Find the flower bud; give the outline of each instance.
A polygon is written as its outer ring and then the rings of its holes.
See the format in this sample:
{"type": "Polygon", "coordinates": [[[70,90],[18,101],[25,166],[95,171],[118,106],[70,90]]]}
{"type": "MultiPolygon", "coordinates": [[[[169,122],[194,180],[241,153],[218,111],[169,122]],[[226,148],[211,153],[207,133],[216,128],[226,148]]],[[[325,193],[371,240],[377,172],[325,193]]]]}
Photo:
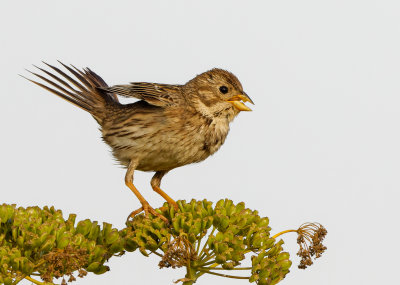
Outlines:
{"type": "Polygon", "coordinates": [[[223,254],[218,254],[215,259],[216,263],[217,263],[221,264],[226,262],[227,259],[226,256],[222,255],[223,254]]]}
{"type": "Polygon", "coordinates": [[[100,268],[101,264],[100,262],[93,262],[85,269],[89,272],[93,272],[98,269],[100,268]]]}
{"type": "Polygon", "coordinates": [[[92,227],[92,223],[89,219],[85,219],[87,220],[81,221],[79,222],[76,227],[76,233],[80,233],[85,236],[87,236],[90,232],[92,227]]]}
{"type": "Polygon", "coordinates": [[[114,229],[106,235],[105,240],[107,244],[112,244],[118,240],[119,239],[119,235],[118,230],[114,229]]]}
{"type": "Polygon", "coordinates": [[[98,268],[92,272],[95,273],[93,274],[100,275],[110,270],[108,266],[100,265],[99,268],[98,268]]]}

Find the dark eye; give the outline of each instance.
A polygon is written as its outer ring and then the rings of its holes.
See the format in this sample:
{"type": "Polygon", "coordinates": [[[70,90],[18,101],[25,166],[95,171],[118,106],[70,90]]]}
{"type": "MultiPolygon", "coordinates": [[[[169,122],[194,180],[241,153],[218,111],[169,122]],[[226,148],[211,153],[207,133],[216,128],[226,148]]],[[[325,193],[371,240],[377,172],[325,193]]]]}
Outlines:
{"type": "Polygon", "coordinates": [[[221,86],[219,89],[221,93],[225,94],[228,93],[228,87],[224,86],[221,86]]]}

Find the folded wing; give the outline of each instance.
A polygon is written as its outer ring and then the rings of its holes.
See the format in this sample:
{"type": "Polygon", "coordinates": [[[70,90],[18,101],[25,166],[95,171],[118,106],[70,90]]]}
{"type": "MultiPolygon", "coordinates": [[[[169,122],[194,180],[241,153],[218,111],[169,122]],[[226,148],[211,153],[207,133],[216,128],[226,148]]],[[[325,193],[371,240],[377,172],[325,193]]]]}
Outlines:
{"type": "Polygon", "coordinates": [[[184,101],[184,99],[181,85],[173,85],[153,83],[141,82],[135,82],[127,85],[117,85],[110,87],[102,89],[110,93],[113,93],[124,97],[137,98],[143,100],[152,105],[157,106],[164,107],[182,104],[184,101]]]}

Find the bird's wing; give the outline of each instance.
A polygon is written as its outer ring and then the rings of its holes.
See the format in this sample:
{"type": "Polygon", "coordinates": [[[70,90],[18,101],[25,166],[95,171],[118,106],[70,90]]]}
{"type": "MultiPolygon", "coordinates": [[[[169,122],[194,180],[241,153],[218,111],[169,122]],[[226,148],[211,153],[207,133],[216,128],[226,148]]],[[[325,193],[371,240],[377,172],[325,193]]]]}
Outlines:
{"type": "Polygon", "coordinates": [[[143,100],[152,105],[157,106],[163,107],[175,105],[180,104],[184,101],[181,85],[173,85],[152,83],[142,82],[135,82],[127,85],[116,85],[108,88],[104,88],[105,91],[119,95],[125,97],[137,98],[143,100]]]}

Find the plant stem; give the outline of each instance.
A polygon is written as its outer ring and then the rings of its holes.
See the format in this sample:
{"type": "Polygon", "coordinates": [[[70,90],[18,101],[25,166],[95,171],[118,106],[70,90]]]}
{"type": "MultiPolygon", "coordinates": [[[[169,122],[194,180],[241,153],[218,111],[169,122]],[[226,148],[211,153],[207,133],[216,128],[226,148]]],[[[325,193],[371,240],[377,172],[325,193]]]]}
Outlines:
{"type": "Polygon", "coordinates": [[[234,270],[250,270],[253,268],[251,267],[241,267],[237,268],[227,269],[220,267],[199,267],[199,269],[210,270],[225,270],[229,271],[234,270]]]}
{"type": "Polygon", "coordinates": [[[30,281],[35,284],[40,285],[44,285],[45,283],[38,281],[34,279],[29,276],[27,276],[24,278],[30,281]]]}
{"type": "MultiPolygon", "coordinates": [[[[199,269],[196,268],[196,270],[197,270],[200,272],[196,274],[196,278],[198,278],[204,274],[209,272],[203,271],[199,271],[199,269]]],[[[219,265],[218,263],[214,263],[209,267],[212,268],[213,268],[219,265]]]]}
{"type": "Polygon", "coordinates": [[[185,276],[185,281],[183,281],[182,285],[190,285],[194,284],[197,279],[196,272],[196,270],[190,267],[187,267],[187,274],[185,276]]]}
{"type": "Polygon", "coordinates": [[[279,236],[289,232],[296,232],[297,234],[297,230],[286,230],[278,233],[271,237],[274,238],[274,239],[278,237],[279,237],[279,236]]]}
{"type": "Polygon", "coordinates": [[[245,277],[237,276],[222,274],[214,272],[212,272],[208,270],[201,269],[199,268],[198,270],[206,273],[219,276],[228,278],[239,279],[248,279],[251,277],[245,277]]]}
{"type": "Polygon", "coordinates": [[[199,256],[199,252],[201,244],[201,241],[202,239],[205,235],[203,232],[197,240],[198,244],[197,243],[196,255],[199,256]]]}
{"type": "Polygon", "coordinates": [[[151,251],[152,253],[158,255],[159,257],[163,257],[163,255],[155,251],[151,251]]]}
{"type": "Polygon", "coordinates": [[[193,278],[192,274],[192,270],[190,258],[189,258],[187,262],[187,274],[188,274],[187,278],[191,279],[193,278]]]}
{"type": "Polygon", "coordinates": [[[215,263],[215,260],[214,260],[207,262],[200,265],[204,267],[205,266],[210,265],[215,263]]]}
{"type": "Polygon", "coordinates": [[[37,263],[34,267],[34,269],[36,269],[45,263],[45,260],[41,260],[41,261],[37,263]]]}
{"type": "Polygon", "coordinates": [[[207,244],[210,238],[213,234],[216,229],[214,226],[209,236],[208,237],[208,238],[199,254],[197,255],[200,256],[201,256],[206,248],[207,246],[207,244]]]}
{"type": "Polygon", "coordinates": [[[207,261],[208,261],[216,256],[215,254],[211,254],[210,256],[205,256],[205,258],[201,260],[200,260],[199,264],[200,262],[200,265],[205,265],[207,261]]]}

